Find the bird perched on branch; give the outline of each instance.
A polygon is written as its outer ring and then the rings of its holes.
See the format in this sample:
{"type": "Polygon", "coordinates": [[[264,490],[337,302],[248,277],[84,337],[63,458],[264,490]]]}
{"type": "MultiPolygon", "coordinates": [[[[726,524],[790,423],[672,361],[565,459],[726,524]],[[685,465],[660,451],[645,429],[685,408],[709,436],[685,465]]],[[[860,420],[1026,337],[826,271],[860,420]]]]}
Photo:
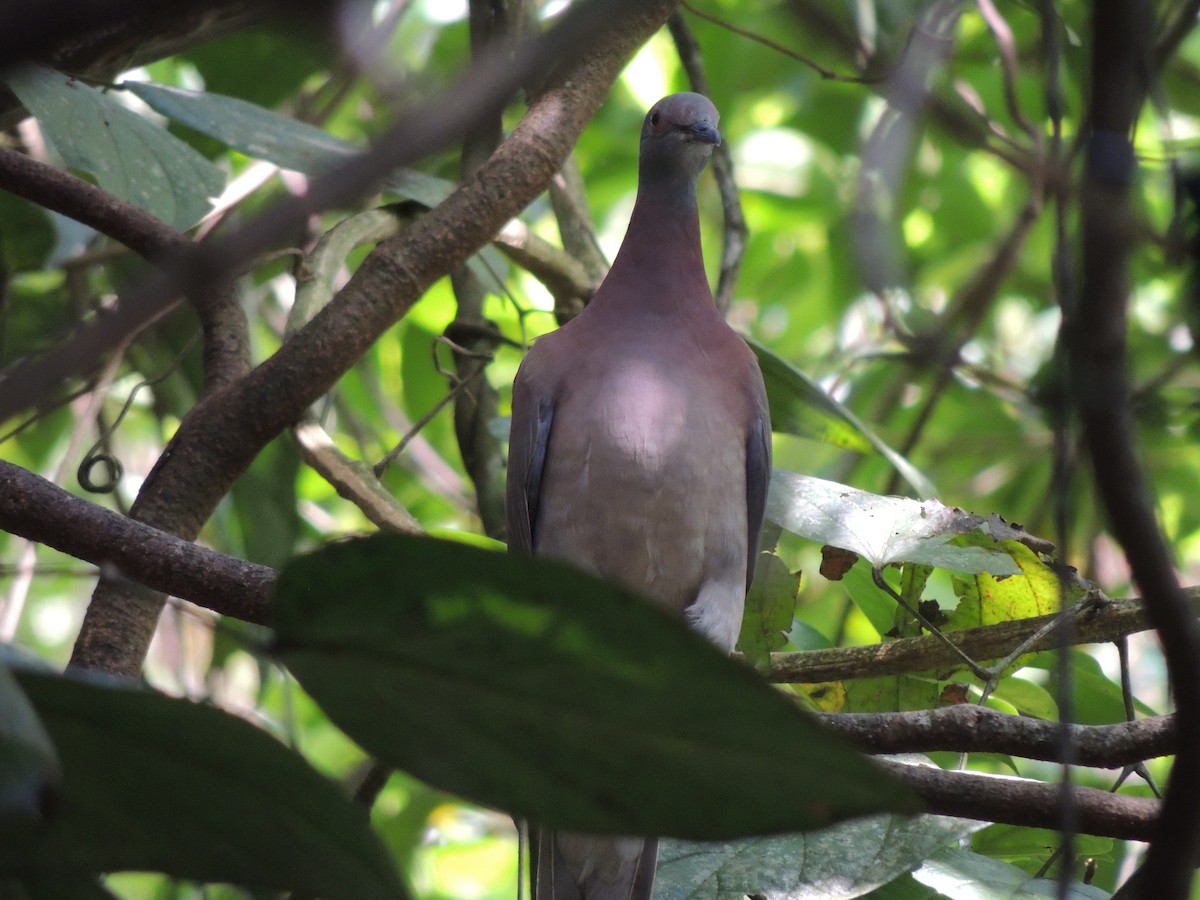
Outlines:
{"type": "MultiPolygon", "coordinates": [[[[770,469],[770,427],[763,379],[752,351],[720,316],[707,281],[701,246],[695,183],[720,140],[717,109],[702,95],[681,92],[658,101],[648,112],[641,131],[638,194],[626,236],[609,273],[584,311],[562,328],[539,339],[524,360],[514,382],[507,496],[508,539],[512,550],[561,559],[616,582],[678,613],[727,653],[735,647],[756,556],[770,469]]],[[[650,897],[657,852],[657,839],[586,835],[542,830],[536,845],[535,899],[635,900],[650,897]]]]}

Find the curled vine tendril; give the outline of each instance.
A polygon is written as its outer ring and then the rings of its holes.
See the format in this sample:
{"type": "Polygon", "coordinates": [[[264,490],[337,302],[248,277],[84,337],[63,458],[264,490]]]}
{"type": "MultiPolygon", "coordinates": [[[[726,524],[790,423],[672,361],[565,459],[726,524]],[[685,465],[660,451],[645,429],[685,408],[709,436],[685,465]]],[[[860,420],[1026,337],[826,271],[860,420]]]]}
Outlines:
{"type": "Polygon", "coordinates": [[[155,386],[177,370],[186,356],[198,341],[200,333],[196,332],[185,344],[180,352],[163,371],[153,377],[140,381],[132,388],[116,418],[108,427],[104,428],[99,438],[85,454],[77,469],[77,481],[86,492],[102,494],[114,492],[124,472],[123,464],[111,451],[108,445],[111,438],[126,416],[138,394],[144,388],[155,386]],[[103,480],[93,480],[93,473],[97,466],[102,464],[107,467],[103,480]]]}

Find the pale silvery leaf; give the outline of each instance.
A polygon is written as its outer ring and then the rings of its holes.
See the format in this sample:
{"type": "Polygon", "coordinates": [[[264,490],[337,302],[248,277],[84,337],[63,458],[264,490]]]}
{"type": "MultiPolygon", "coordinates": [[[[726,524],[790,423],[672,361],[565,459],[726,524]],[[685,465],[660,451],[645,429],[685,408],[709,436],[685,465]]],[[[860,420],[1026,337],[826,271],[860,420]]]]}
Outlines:
{"type": "Polygon", "coordinates": [[[773,474],[767,504],[767,517],[787,530],[819,543],[855,552],[877,569],[892,563],[913,562],[969,574],[984,572],[997,576],[1020,574],[1020,569],[1003,549],[953,546],[947,543],[953,538],[982,528],[989,520],[933,500],[922,501],[873,494],[830,481],[777,469],[773,474]]]}

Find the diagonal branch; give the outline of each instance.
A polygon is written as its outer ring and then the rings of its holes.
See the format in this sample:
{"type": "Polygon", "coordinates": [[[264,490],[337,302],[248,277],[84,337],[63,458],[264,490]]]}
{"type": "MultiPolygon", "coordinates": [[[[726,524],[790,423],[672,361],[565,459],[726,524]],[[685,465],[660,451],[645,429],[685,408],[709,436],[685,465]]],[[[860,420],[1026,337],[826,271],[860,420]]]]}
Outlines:
{"type": "MultiPolygon", "coordinates": [[[[933,636],[923,635],[870,645],[771,654],[770,681],[786,683],[818,683],[857,678],[887,676],[961,665],[961,660],[933,636]]],[[[958,648],[975,660],[993,660],[1006,656],[1030,637],[1056,621],[1057,613],[945,633],[958,648]]],[[[1074,644],[1111,642],[1129,634],[1148,630],[1152,627],[1142,600],[1113,600],[1080,615],[1074,623],[1074,644]]],[[[1052,628],[1028,648],[1030,653],[1059,647],[1060,635],[1052,628]]],[[[1192,587],[1187,592],[1193,616],[1200,614],[1200,591],[1192,587]]]]}

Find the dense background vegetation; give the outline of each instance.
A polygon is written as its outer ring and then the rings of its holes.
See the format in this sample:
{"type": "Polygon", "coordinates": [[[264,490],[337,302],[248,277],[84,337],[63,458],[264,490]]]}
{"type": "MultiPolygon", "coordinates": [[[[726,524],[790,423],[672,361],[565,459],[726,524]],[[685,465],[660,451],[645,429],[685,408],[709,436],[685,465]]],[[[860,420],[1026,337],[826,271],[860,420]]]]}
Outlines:
{"type": "MultiPolygon", "coordinates": [[[[1168,622],[1176,595],[1136,504],[1142,487],[1119,467],[1131,442],[1180,581],[1197,581],[1200,506],[1195,362],[1195,175],[1188,166],[1200,125],[1196,3],[1159,3],[1144,21],[1120,3],[706,1],[586,8],[546,45],[508,43],[549,27],[560,5],[402,0],[294,7],[285,22],[262,4],[198,3],[190,13],[151,12],[131,0],[100,13],[64,2],[62,11],[18,20],[0,7],[3,59],[32,53],[46,68],[10,68],[0,93],[0,638],[18,680],[0,679],[0,894],[131,897],[237,896],[237,889],[195,885],[224,881],[331,896],[391,896],[392,868],[419,897],[511,897],[517,877],[516,829],[507,817],[447,791],[547,817],[552,790],[497,736],[528,712],[491,698],[520,662],[549,650],[523,643],[531,610],[489,612],[495,632],[446,631],[456,602],[597,590],[596,604],[620,602],[589,584],[475,554],[501,542],[507,392],[525,345],[577,309],[619,245],[636,188],[637,135],[645,109],[664,93],[697,88],[721,109],[725,155],[700,184],[706,258],[729,321],[753,340],[771,380],[777,468],[1020,522],[1028,534],[995,546],[972,520],[956,542],[1014,559],[1020,572],[928,560],[912,550],[869,553],[843,578],[818,574],[826,537],[788,516],[813,504],[815,486],[777,499],[743,652],[784,689],[824,713],[870,713],[855,738],[874,750],[927,752],[943,768],[1019,775],[1003,792],[986,781],[905,779],[934,811],[980,819],[875,819],[824,843],[820,833],[715,852],[708,880],[672,863],[687,847],[664,850],[663,896],[712,896],[721,889],[785,896],[1022,897],[1024,879],[1048,872],[1074,881],[1079,896],[1108,896],[1139,866],[1176,749],[1165,663],[1148,621],[1168,622]],[[1087,605],[1065,632],[1046,632],[996,679],[949,656],[884,591],[889,588],[947,630],[993,626],[965,648],[974,661],[1001,659],[1038,629],[1021,621],[1060,605],[1057,560],[1077,569],[1062,589],[1087,605]],[[204,707],[37,673],[30,661],[144,677],[160,694],[205,701],[278,737],[368,806],[376,840],[339,792],[244,724],[204,707]],[[450,537],[456,544],[362,543],[290,564],[268,615],[276,570],[337,538],[378,529],[450,537]],[[1053,785],[1063,779],[1058,731],[1038,723],[1082,724],[1070,777],[1085,789],[1072,807],[1053,785]],[[464,692],[477,698],[461,708],[411,673],[453,657],[464,692]],[[1138,603],[1099,605],[1089,587],[1111,598],[1145,593],[1169,612],[1142,613],[1138,603]],[[941,725],[885,714],[944,706],[941,725]],[[409,649],[371,642],[390,631],[424,636],[409,649]],[[1108,519],[1102,501],[1123,486],[1130,506],[1108,519]],[[888,664],[880,641],[908,640],[909,655],[888,664]],[[970,717],[981,700],[1017,725],[970,717]],[[1132,124],[1136,173],[1121,153],[1132,124]],[[374,767],[363,747],[410,773],[374,767]]],[[[679,702],[680,729],[710,706],[715,731],[694,735],[693,763],[738,703],[763,702],[761,720],[781,768],[730,773],[731,808],[754,784],[794,817],[725,820],[686,836],[746,834],[771,822],[797,828],[863,810],[850,794],[805,799],[805,784],[854,780],[836,749],[811,759],[787,755],[810,738],[767,698],[651,616],[642,635],[602,640],[612,621],[579,619],[588,649],[556,647],[578,671],[562,671],[553,704],[573,703],[609,671],[588,654],[664,654],[664,671],[694,688],[679,702]]],[[[535,727],[524,757],[588,750],[535,727]]],[[[902,506],[895,528],[921,549],[922,511],[902,506]]],[[[1190,826],[1167,830],[1181,883],[1190,826]]],[[[1187,714],[1194,687],[1172,655],[1179,708],[1187,714]]],[[[880,782],[880,809],[904,809],[908,800],[880,782]]],[[[628,831],[674,819],[614,821],[628,831]]],[[[1180,725],[1180,766],[1187,764],[1187,721],[1180,725]]]]}

